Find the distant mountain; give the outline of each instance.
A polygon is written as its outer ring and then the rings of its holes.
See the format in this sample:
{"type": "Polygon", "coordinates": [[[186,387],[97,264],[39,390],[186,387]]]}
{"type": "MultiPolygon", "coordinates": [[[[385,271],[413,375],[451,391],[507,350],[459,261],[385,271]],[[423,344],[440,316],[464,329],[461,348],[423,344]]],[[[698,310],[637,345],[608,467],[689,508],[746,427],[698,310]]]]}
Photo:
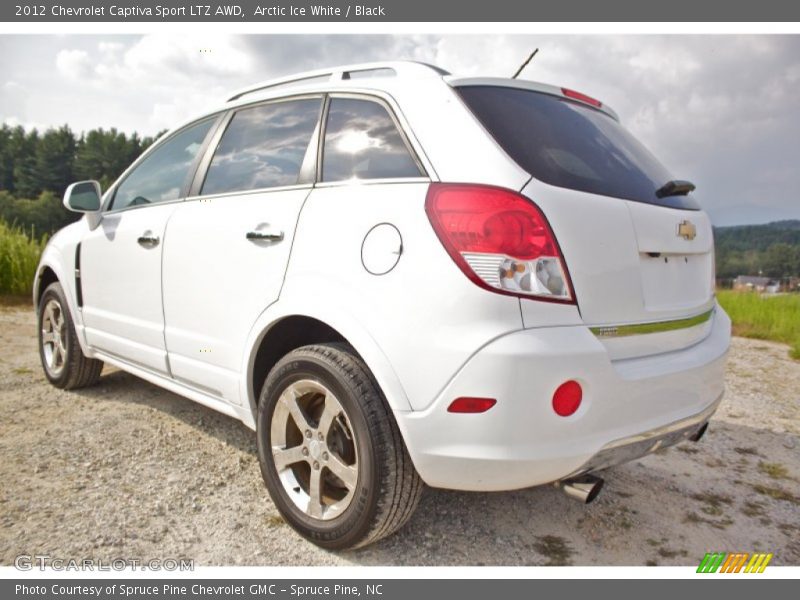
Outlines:
{"type": "Polygon", "coordinates": [[[794,276],[800,276],[800,220],[784,220],[760,225],[745,225],[714,228],[716,252],[717,276],[722,279],[731,279],[739,275],[764,275],[775,278],[794,276]]]}

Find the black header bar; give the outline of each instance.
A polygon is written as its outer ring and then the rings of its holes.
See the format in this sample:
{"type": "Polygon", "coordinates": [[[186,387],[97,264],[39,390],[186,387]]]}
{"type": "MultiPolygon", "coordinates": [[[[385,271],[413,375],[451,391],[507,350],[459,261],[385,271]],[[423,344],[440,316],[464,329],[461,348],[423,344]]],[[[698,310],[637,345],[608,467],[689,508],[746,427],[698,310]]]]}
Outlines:
{"type": "Polygon", "coordinates": [[[800,22],[800,3],[786,0],[761,0],[757,3],[738,0],[671,0],[667,2],[649,2],[641,0],[377,0],[235,0],[230,3],[219,3],[206,0],[37,0],[30,2],[19,0],[4,0],[0,5],[0,21],[9,22],[281,22],[590,22],[800,22]]]}

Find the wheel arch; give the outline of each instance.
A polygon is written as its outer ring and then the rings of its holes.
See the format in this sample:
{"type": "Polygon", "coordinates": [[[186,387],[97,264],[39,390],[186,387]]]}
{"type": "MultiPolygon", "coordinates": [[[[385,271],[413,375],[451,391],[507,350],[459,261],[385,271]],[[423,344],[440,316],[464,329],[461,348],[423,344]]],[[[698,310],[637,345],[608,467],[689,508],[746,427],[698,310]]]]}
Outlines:
{"type": "Polygon", "coordinates": [[[33,296],[34,310],[37,311],[43,294],[47,287],[56,282],[60,282],[59,278],[54,269],[50,266],[45,264],[38,269],[33,288],[33,296]]]}
{"type": "Polygon", "coordinates": [[[351,346],[370,370],[392,410],[410,411],[411,407],[404,390],[388,359],[372,337],[352,318],[301,310],[283,312],[272,306],[259,319],[252,329],[249,338],[243,371],[246,375],[243,384],[243,396],[248,399],[249,407],[254,419],[257,412],[258,395],[269,371],[286,353],[301,346],[318,343],[343,342],[351,346]]]}

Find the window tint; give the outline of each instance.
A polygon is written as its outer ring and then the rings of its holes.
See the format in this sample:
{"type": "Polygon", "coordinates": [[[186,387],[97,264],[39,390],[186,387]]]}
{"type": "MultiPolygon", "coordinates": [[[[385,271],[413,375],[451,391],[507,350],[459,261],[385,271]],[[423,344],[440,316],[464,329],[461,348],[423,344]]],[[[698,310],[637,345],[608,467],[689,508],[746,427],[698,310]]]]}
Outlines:
{"type": "Polygon", "coordinates": [[[697,209],[697,205],[691,196],[656,197],[656,191],[673,178],[661,163],[619,123],[604,113],[576,102],[539,92],[498,86],[465,86],[457,90],[471,110],[510,157],[534,177],[548,184],[581,191],[671,207],[697,209]]]}
{"type": "Polygon", "coordinates": [[[234,115],[223,136],[211,162],[202,190],[202,194],[214,194],[297,184],[304,157],[320,115],[321,99],[305,99],[258,106],[241,110],[234,115]]]}
{"type": "Polygon", "coordinates": [[[194,160],[207,134],[215,120],[211,118],[184,129],[157,147],[125,178],[116,191],[111,208],[115,210],[133,206],[151,204],[178,199],[194,160]]]}
{"type": "Polygon", "coordinates": [[[422,175],[389,114],[383,106],[375,102],[357,99],[334,98],[330,105],[324,145],[322,181],[339,181],[351,179],[364,179],[418,177],[422,175]]]}

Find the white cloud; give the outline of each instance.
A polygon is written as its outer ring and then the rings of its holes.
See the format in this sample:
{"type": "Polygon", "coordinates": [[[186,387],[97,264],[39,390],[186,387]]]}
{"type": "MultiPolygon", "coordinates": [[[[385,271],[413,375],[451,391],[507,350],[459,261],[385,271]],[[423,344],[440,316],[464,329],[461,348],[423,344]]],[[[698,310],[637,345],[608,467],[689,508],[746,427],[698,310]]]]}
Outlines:
{"type": "Polygon", "coordinates": [[[70,79],[77,80],[89,75],[92,69],[92,64],[90,59],[88,53],[82,50],[61,50],[56,57],[56,67],[60,73],[70,79]]]}
{"type": "Polygon", "coordinates": [[[386,35],[194,36],[167,34],[138,36],[0,36],[0,58],[15,57],[5,62],[0,78],[0,120],[51,125],[70,124],[76,131],[101,126],[148,134],[167,128],[221,101],[230,91],[267,78],[339,64],[380,60],[413,59],[433,63],[461,75],[510,76],[535,47],[541,50],[521,77],[567,86],[598,98],[615,108],[625,124],[679,176],[697,182],[699,196],[718,223],[746,217],[760,221],[798,213],[800,118],[796,109],[800,88],[800,36],[632,36],[386,35]],[[54,102],[53,79],[58,78],[58,102],[54,102]],[[758,202],[761,208],[746,212],[758,202]]]}

